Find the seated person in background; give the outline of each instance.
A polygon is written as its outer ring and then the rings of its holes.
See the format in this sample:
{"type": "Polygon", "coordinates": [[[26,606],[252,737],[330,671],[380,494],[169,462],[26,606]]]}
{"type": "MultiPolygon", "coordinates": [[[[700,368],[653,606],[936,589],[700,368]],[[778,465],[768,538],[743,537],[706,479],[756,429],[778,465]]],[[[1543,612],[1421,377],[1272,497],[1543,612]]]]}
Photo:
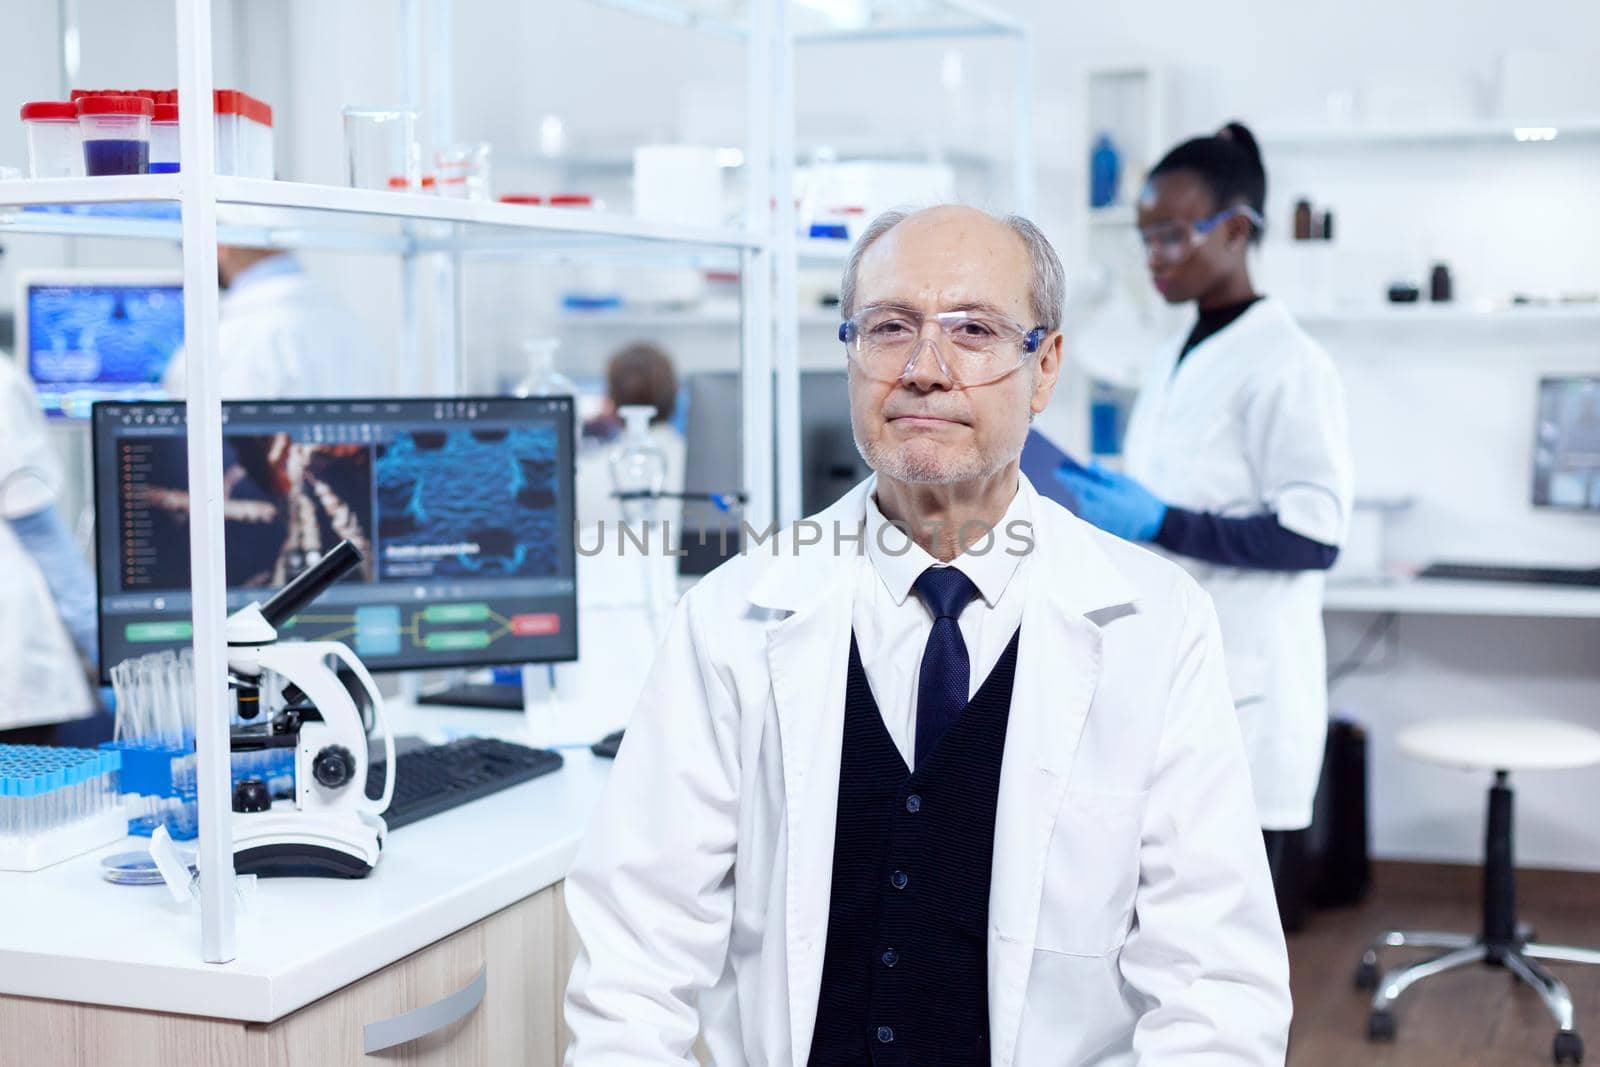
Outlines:
{"type": "MultiPolygon", "coordinates": [[[[602,412],[582,425],[583,446],[600,444],[605,447],[581,447],[577,475],[577,518],[586,525],[604,520],[609,526],[624,519],[619,501],[612,497],[613,485],[609,464],[612,448],[622,436],[623,426],[619,411],[624,406],[643,405],[656,408],[650,431],[651,443],[663,453],[667,461],[663,490],[676,493],[683,490],[685,451],[682,435],[671,425],[677,406],[678,378],[671,357],[655,345],[642,342],[628,345],[611,356],[606,369],[607,392],[602,412]]],[[[657,517],[671,522],[676,533],[681,508],[679,500],[661,501],[656,510],[657,517]]]]}
{"type": "MultiPolygon", "coordinates": [[[[294,254],[272,249],[218,246],[218,274],[222,292],[219,309],[220,394],[223,399],[337,398],[382,395],[388,391],[383,362],[354,315],[325,289],[309,277],[294,254]]],[[[176,399],[185,396],[187,376],[186,353],[176,352],[163,380],[163,388],[176,399]]]]}
{"type": "Polygon", "coordinates": [[[83,668],[94,666],[97,656],[95,580],[55,505],[61,475],[46,438],[45,423],[32,390],[10,359],[0,358],[0,617],[0,731],[79,720],[92,716],[97,707],[83,668]]]}

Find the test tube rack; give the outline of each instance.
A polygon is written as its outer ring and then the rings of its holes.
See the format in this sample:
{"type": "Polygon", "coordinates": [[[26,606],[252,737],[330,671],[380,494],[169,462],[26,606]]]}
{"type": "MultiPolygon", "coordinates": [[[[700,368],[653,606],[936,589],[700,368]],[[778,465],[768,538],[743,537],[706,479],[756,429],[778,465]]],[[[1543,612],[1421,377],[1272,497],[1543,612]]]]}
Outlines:
{"type": "MultiPolygon", "coordinates": [[[[127,834],[148,837],[158,825],[164,824],[173,840],[194,840],[198,835],[198,814],[196,784],[196,757],[194,749],[147,743],[113,741],[100,744],[99,749],[121,755],[120,787],[128,812],[127,834]]],[[[257,777],[272,786],[287,777],[287,788],[292,789],[295,755],[293,749],[278,749],[233,755],[233,781],[257,777]]]]}
{"type": "Polygon", "coordinates": [[[121,762],[120,754],[103,750],[25,745],[0,745],[0,871],[34,871],[116,841],[127,834],[127,816],[116,789],[121,762]]]}

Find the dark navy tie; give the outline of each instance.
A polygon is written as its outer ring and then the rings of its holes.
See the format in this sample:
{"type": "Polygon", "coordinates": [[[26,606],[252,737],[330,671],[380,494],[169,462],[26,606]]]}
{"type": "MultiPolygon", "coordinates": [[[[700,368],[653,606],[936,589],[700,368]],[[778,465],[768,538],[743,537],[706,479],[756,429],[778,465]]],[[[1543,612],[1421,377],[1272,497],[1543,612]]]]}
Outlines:
{"type": "Polygon", "coordinates": [[[914,769],[923,765],[949,728],[959,717],[967,704],[970,679],[969,656],[957,622],[960,613],[978,592],[971,580],[956,567],[930,567],[917,578],[913,588],[935,619],[926,644],[919,673],[914,769]]]}

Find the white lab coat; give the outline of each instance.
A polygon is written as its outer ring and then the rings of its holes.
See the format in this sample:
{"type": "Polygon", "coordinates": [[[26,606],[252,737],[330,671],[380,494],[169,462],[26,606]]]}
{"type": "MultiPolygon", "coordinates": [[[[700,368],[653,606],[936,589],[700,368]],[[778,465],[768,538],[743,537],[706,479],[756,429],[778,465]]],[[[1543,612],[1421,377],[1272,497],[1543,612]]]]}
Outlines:
{"type": "MultiPolygon", "coordinates": [[[[1169,504],[1232,518],[1274,511],[1285,528],[1320,542],[1338,547],[1348,532],[1352,493],[1352,470],[1342,384],[1326,352],[1302,331],[1281,303],[1269,296],[1192,351],[1173,372],[1182,338],[1161,349],[1150,365],[1130,420],[1124,446],[1127,472],[1169,504]]],[[[1221,625],[1229,677],[1249,757],[1262,827],[1287,831],[1309,826],[1326,735],[1327,703],[1322,603],[1325,576],[1316,570],[1295,573],[1226,567],[1174,556],[1212,596],[1221,625]]]]}
{"type": "MultiPolygon", "coordinates": [[[[76,651],[42,572],[5,521],[0,522],[0,730],[77,719],[93,713],[95,705],[76,651]]],[[[47,440],[44,420],[32,389],[10,359],[0,358],[0,521],[36,514],[54,504],[60,483],[59,469],[47,440]]]]}
{"type": "MultiPolygon", "coordinates": [[[[220,395],[225,400],[383,396],[388,392],[385,366],[350,311],[301,271],[259,278],[222,294],[219,309],[220,395]]],[[[172,397],[185,396],[187,372],[185,351],[174,355],[162,383],[172,397]]]]}
{"type": "MultiPolygon", "coordinates": [[[[1036,494],[1031,502],[1037,554],[1028,583],[997,809],[987,936],[992,1063],[998,1067],[1282,1065],[1290,1011],[1285,951],[1210,605],[1190,579],[1151,553],[1103,535],[1036,494]]],[[[682,600],[646,684],[606,792],[565,886],[568,909],[583,944],[568,990],[566,1017],[575,1037],[566,1062],[577,1067],[686,1063],[700,1030],[718,1067],[804,1065],[814,1030],[827,933],[856,547],[834,551],[833,524],[854,533],[862,519],[871,478],[819,516],[823,543],[807,548],[761,546],[712,573],[682,600]]]]}

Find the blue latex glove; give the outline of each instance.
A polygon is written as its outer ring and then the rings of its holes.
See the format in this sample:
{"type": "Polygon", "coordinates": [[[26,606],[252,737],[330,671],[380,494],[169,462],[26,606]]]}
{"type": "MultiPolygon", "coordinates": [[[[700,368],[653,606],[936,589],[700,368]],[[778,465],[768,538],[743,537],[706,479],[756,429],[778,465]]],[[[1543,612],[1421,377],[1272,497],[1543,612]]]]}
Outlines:
{"type": "Polygon", "coordinates": [[[1099,467],[1070,467],[1063,465],[1056,475],[1077,501],[1076,513],[1086,521],[1114,535],[1130,541],[1150,541],[1157,535],[1168,507],[1136,479],[1099,467]]]}

